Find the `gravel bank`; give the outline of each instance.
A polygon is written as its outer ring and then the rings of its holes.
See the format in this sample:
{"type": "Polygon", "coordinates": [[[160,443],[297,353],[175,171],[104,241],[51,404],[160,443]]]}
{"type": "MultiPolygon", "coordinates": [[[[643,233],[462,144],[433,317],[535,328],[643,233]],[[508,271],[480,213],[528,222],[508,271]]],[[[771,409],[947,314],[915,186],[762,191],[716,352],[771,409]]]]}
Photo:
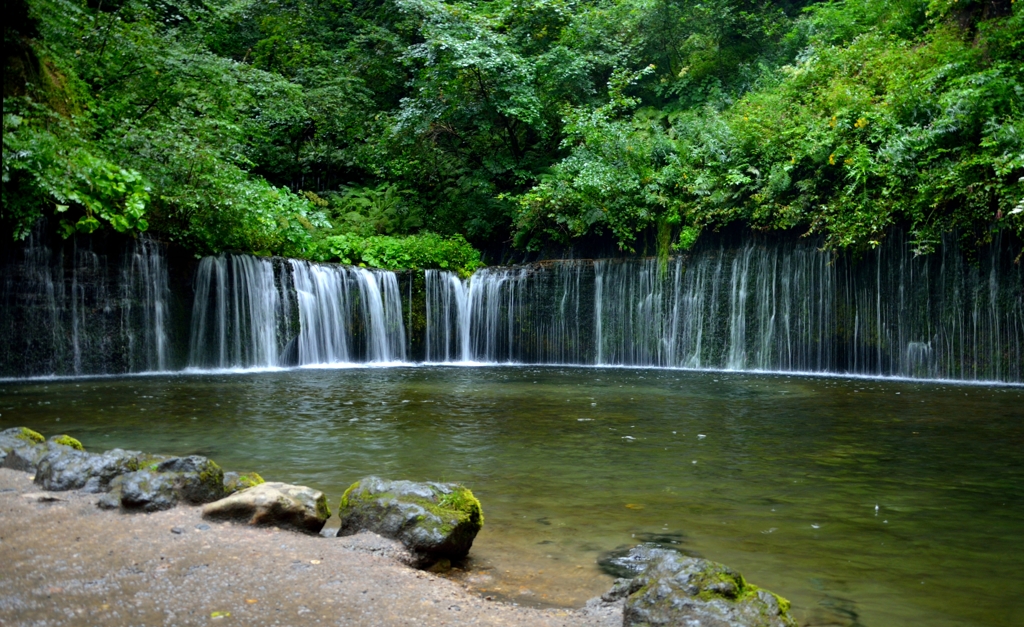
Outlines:
{"type": "Polygon", "coordinates": [[[199,508],[181,506],[161,513],[125,515],[96,508],[97,496],[74,492],[42,493],[26,473],[0,468],[0,626],[113,625],[265,625],[442,626],[481,625],[539,627],[619,627],[622,609],[597,604],[580,610],[532,609],[484,599],[439,576],[408,568],[388,558],[358,550],[348,539],[330,538],[202,520],[199,508]]]}

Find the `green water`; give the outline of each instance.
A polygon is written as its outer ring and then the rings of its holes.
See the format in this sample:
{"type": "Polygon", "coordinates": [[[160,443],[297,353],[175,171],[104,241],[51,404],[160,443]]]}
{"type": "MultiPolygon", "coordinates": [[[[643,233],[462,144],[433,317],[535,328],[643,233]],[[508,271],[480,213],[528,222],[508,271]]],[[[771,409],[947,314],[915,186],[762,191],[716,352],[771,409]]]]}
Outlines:
{"type": "Polygon", "coordinates": [[[257,470],[269,479],[311,485],[329,493],[333,508],[349,483],[369,473],[395,478],[459,481],[471,487],[484,504],[486,522],[466,570],[455,575],[483,593],[532,604],[577,605],[611,585],[595,563],[604,552],[653,536],[742,571],[749,580],[790,598],[801,625],[1017,626],[1024,623],[1024,387],[639,369],[544,367],[394,367],[215,375],[187,375],[0,383],[0,426],[28,425],[47,434],[69,432],[93,450],[120,447],[163,453],[208,455],[230,470],[257,470]]]}

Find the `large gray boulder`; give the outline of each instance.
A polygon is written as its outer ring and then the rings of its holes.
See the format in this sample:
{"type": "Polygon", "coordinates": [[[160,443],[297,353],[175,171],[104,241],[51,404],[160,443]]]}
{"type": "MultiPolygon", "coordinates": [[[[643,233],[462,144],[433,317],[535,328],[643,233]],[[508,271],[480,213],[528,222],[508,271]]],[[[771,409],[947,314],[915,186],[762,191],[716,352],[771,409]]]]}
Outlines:
{"type": "Polygon", "coordinates": [[[45,438],[37,432],[26,427],[15,427],[0,431],[0,462],[9,451],[22,446],[37,444],[45,442],[45,438]]]}
{"type": "Polygon", "coordinates": [[[3,467],[24,472],[35,472],[41,460],[47,455],[54,452],[73,451],[71,447],[51,440],[40,443],[24,444],[8,451],[3,461],[3,467]]]}
{"type": "Polygon", "coordinates": [[[102,508],[120,508],[125,511],[138,511],[149,512],[170,509],[179,503],[200,504],[212,502],[224,497],[224,472],[213,460],[200,456],[166,458],[146,464],[139,470],[118,476],[110,484],[111,492],[97,503],[102,508]]]}
{"type": "Polygon", "coordinates": [[[418,567],[428,567],[443,560],[455,561],[465,557],[483,524],[481,505],[469,489],[457,484],[443,483],[419,483],[408,481],[391,481],[371,476],[354,483],[344,494],[339,507],[341,522],[338,537],[349,536],[366,530],[402,542],[416,558],[418,567]]]}
{"type": "Polygon", "coordinates": [[[173,508],[177,505],[179,498],[176,488],[179,477],[166,473],[161,473],[150,470],[140,470],[120,476],[112,485],[112,490],[109,496],[115,497],[117,505],[126,511],[154,512],[173,508]]]}
{"type": "Polygon", "coordinates": [[[275,482],[265,482],[234,493],[222,499],[205,505],[202,510],[203,517],[212,520],[227,520],[259,526],[272,526],[315,534],[319,533],[330,516],[330,512],[325,495],[321,492],[308,487],[275,482]]]}
{"type": "Polygon", "coordinates": [[[92,493],[109,491],[111,482],[117,477],[138,470],[140,453],[115,449],[99,454],[92,453],[67,447],[49,452],[39,460],[34,482],[49,491],[81,490],[92,493]]]}
{"type": "Polygon", "coordinates": [[[643,546],[638,548],[634,563],[641,572],[632,579],[620,579],[604,598],[607,602],[624,597],[623,627],[664,627],[682,625],[698,625],[702,627],[796,627],[796,622],[789,614],[789,601],[746,582],[740,574],[726,566],[705,559],[688,557],[674,550],[643,546]]]}

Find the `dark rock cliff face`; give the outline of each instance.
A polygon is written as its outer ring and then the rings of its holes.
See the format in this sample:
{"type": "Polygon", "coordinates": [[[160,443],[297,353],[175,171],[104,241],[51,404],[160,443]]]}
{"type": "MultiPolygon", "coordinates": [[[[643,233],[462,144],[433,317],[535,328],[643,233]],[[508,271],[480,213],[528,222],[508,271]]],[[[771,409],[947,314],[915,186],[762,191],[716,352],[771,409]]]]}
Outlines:
{"type": "Polygon", "coordinates": [[[0,377],[107,374],[176,369],[184,366],[183,340],[187,340],[187,314],[190,273],[187,258],[175,274],[177,281],[169,280],[167,246],[154,240],[126,238],[115,234],[79,236],[64,240],[51,234],[41,225],[24,244],[8,247],[0,263],[0,377]]]}

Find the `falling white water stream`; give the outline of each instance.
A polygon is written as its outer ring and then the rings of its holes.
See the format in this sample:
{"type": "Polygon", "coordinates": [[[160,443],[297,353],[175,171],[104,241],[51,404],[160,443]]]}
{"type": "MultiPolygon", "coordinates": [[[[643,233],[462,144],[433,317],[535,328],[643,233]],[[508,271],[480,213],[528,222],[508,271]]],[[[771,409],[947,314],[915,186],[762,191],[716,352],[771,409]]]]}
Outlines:
{"type": "Polygon", "coordinates": [[[950,241],[934,258],[915,258],[896,237],[860,263],[840,263],[811,244],[760,244],[752,241],[733,248],[716,246],[665,262],[649,259],[549,262],[528,266],[483,269],[464,282],[448,271],[426,272],[427,324],[426,361],[431,362],[468,362],[646,366],[855,374],[943,379],[1024,381],[1024,295],[1019,268],[999,277],[1001,248],[994,246],[990,258],[971,266],[950,241]]]}
{"type": "Polygon", "coordinates": [[[360,362],[393,362],[406,360],[406,339],[397,280],[394,273],[296,260],[274,260],[242,255],[223,255],[203,258],[197,271],[189,363],[191,367],[204,369],[269,368],[285,365],[318,365],[360,362]],[[293,363],[283,363],[286,350],[294,341],[298,354],[293,363]]]}
{"type": "MultiPolygon", "coordinates": [[[[861,259],[831,256],[807,242],[748,241],[735,245],[708,245],[690,255],[670,259],[560,260],[528,265],[484,268],[466,280],[442,270],[426,270],[424,352],[412,358],[435,362],[645,366],[828,373],[1024,383],[1024,272],[1012,261],[1013,247],[996,243],[970,263],[951,237],[935,255],[914,258],[906,241],[897,234],[861,259]]],[[[394,272],[293,260],[226,255],[201,259],[195,276],[189,333],[171,321],[169,274],[162,245],[143,239],[131,242],[117,264],[90,248],[89,239],[52,249],[34,236],[3,270],[0,315],[0,376],[111,374],[178,369],[244,369],[360,363],[403,363],[410,357],[402,306],[411,312],[423,302],[403,302],[394,272]],[[172,329],[179,329],[178,344],[172,342],[172,329]]]]}

